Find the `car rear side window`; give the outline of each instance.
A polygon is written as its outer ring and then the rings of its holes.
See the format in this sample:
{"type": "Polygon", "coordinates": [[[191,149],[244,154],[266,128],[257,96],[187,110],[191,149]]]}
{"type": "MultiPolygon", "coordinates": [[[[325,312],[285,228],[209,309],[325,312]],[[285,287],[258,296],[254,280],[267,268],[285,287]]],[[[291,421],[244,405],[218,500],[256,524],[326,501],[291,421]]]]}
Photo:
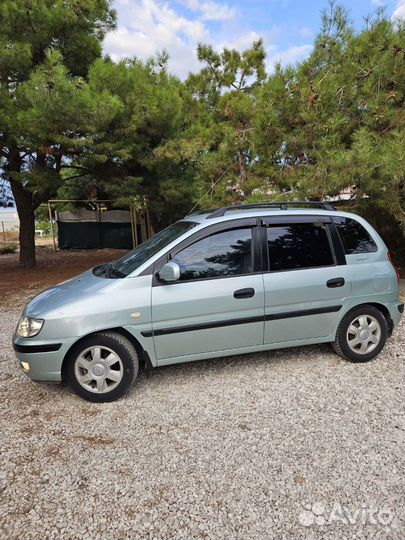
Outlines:
{"type": "Polygon", "coordinates": [[[326,225],[322,223],[293,223],[291,224],[281,224],[269,225],[267,228],[267,239],[270,267],[270,271],[280,271],[318,267],[335,265],[326,225]]]}
{"type": "Polygon", "coordinates": [[[241,228],[220,232],[200,240],[189,246],[177,254],[173,259],[180,267],[180,280],[191,280],[248,274],[252,272],[252,233],[250,228],[241,228]]]}
{"type": "Polygon", "coordinates": [[[339,217],[334,217],[333,219],[343,244],[346,254],[351,254],[369,252],[374,252],[378,250],[377,245],[363,226],[359,222],[354,219],[339,217]]]}

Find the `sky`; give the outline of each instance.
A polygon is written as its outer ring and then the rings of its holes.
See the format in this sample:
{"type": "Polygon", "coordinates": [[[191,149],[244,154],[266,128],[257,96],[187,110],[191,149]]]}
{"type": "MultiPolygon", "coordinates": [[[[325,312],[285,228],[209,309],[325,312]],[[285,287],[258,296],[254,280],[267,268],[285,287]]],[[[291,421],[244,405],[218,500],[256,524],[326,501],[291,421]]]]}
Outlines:
{"type": "MultiPolygon", "coordinates": [[[[244,50],[260,37],[264,39],[264,43],[267,55],[267,68],[270,73],[278,60],[284,65],[294,63],[303,59],[310,54],[315,36],[320,26],[321,11],[328,6],[327,0],[128,0],[115,0],[113,4],[118,16],[117,29],[106,36],[104,50],[116,61],[124,57],[135,57],[145,60],[164,48],[169,54],[169,71],[183,79],[192,71],[197,71],[202,67],[196,56],[196,48],[199,42],[212,44],[219,51],[225,46],[244,50]]],[[[405,0],[339,0],[340,4],[344,5],[357,28],[361,27],[364,17],[374,12],[380,6],[384,6],[389,17],[397,17],[405,20],[405,0]]]]}

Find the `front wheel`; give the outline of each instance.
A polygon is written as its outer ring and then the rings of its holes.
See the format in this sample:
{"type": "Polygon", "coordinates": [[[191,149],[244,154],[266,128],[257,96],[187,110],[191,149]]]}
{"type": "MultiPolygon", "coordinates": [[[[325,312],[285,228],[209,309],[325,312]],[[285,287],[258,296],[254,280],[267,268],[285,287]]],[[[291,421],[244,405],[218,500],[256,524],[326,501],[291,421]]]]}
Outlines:
{"type": "Polygon", "coordinates": [[[380,353],[384,346],[388,335],[388,327],[386,319],[382,313],[376,307],[369,305],[363,305],[349,311],[342,319],[337,330],[336,338],[332,345],[336,353],[348,360],[354,362],[366,362],[373,359],[380,353]]]}
{"type": "Polygon", "coordinates": [[[137,353],[131,342],[120,334],[113,332],[101,332],[89,336],[73,347],[69,353],[64,375],[67,382],[76,394],[92,402],[102,402],[113,401],[121,397],[130,387],[138,374],[139,364],[137,353]]]}

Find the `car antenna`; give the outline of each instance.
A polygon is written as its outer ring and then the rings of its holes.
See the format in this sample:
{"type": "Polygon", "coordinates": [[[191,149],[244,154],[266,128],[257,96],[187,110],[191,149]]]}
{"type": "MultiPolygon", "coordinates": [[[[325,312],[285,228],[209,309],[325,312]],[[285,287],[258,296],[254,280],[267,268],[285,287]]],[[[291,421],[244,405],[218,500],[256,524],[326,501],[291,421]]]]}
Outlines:
{"type": "Polygon", "coordinates": [[[199,205],[200,203],[206,196],[218,183],[226,174],[231,168],[234,164],[230,164],[225,170],[210,187],[197,202],[193,207],[189,213],[186,215],[191,215],[194,211],[199,205]]]}

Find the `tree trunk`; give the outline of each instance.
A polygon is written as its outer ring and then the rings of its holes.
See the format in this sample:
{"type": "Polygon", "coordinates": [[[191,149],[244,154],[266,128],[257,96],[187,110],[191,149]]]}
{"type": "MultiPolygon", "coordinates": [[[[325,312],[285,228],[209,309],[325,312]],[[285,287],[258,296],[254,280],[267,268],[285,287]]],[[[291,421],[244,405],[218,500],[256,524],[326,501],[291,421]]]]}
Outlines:
{"type": "Polygon", "coordinates": [[[9,145],[8,162],[4,168],[7,174],[19,217],[20,224],[19,231],[20,254],[19,259],[20,267],[27,268],[31,268],[36,266],[35,248],[35,224],[33,198],[32,193],[24,188],[17,177],[21,173],[22,161],[19,150],[15,142],[9,145]]]}
{"type": "Polygon", "coordinates": [[[19,182],[10,179],[10,183],[20,221],[19,235],[20,251],[19,259],[20,267],[25,268],[31,268],[36,266],[35,247],[35,227],[34,208],[32,200],[32,194],[23,188],[19,182]]]}

